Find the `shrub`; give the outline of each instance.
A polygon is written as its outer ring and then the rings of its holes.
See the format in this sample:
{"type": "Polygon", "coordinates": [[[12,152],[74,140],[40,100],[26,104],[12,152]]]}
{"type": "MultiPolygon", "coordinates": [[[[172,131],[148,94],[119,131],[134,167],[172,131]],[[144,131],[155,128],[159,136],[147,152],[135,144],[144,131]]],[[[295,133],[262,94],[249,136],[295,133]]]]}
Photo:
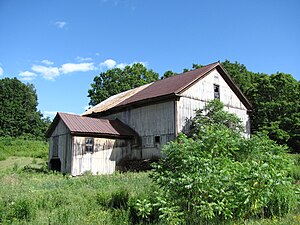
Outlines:
{"type": "Polygon", "coordinates": [[[290,211],[292,207],[293,197],[293,192],[291,184],[291,179],[287,176],[290,170],[291,164],[291,160],[285,155],[286,148],[278,145],[263,135],[256,136],[250,139],[246,139],[222,125],[213,125],[209,126],[204,126],[196,140],[188,138],[184,135],[180,135],[177,140],[170,143],[164,147],[163,152],[165,156],[160,162],[154,165],[154,172],[151,177],[163,190],[167,201],[171,202],[178,212],[182,212],[186,221],[190,224],[196,224],[205,221],[214,221],[241,218],[272,216],[281,216],[290,211]],[[279,189],[285,191],[285,194],[280,196],[273,193],[279,189]],[[287,206],[283,209],[284,204],[290,204],[287,206]],[[267,213],[263,212],[267,209],[267,213]]]}

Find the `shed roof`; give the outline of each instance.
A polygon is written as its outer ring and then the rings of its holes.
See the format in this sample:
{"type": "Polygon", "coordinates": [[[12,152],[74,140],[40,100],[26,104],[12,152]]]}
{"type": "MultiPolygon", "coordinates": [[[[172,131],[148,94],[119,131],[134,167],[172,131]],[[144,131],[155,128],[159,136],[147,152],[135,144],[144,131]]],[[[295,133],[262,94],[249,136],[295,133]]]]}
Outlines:
{"type": "Polygon", "coordinates": [[[46,133],[46,137],[50,137],[52,134],[59,121],[62,120],[69,130],[71,134],[78,135],[104,136],[125,137],[129,138],[134,136],[135,132],[129,127],[123,123],[119,120],[113,120],[85,117],[78,115],[63,113],[59,112],[54,119],[50,127],[46,133]]]}
{"type": "Polygon", "coordinates": [[[233,90],[235,93],[245,105],[248,110],[252,109],[251,108],[251,104],[246,98],[238,87],[226,71],[219,62],[216,62],[197,69],[180,74],[139,87],[113,96],[105,100],[82,114],[83,115],[88,115],[95,114],[107,111],[113,109],[120,108],[136,104],[145,103],[159,99],[180,96],[181,92],[182,92],[190,87],[199,80],[201,79],[211,72],[212,70],[217,69],[224,79],[233,90]],[[118,98],[118,102],[114,102],[115,104],[111,105],[111,101],[118,98]]]}

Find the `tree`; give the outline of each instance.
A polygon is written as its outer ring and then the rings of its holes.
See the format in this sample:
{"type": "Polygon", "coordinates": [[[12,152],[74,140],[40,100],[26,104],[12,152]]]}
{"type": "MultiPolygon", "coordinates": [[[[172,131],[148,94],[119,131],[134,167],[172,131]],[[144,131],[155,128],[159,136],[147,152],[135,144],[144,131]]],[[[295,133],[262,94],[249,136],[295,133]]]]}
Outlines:
{"type": "Polygon", "coordinates": [[[38,105],[36,92],[34,86],[31,84],[25,84],[20,81],[16,78],[5,78],[0,80],[0,136],[9,136],[13,137],[24,136],[32,136],[36,138],[43,138],[46,130],[50,122],[48,118],[42,118],[43,115],[37,110],[37,105],[38,105]]]}
{"type": "Polygon", "coordinates": [[[202,135],[201,134],[202,130],[207,126],[214,125],[224,126],[235,132],[236,132],[240,133],[245,132],[245,128],[244,128],[240,119],[234,114],[224,111],[224,105],[219,99],[215,99],[211,101],[202,109],[200,109],[196,110],[196,114],[194,118],[192,119],[189,134],[190,137],[194,137],[195,138],[202,135]]]}
{"type": "Polygon", "coordinates": [[[278,73],[261,78],[256,86],[256,88],[249,91],[249,94],[252,94],[253,98],[254,112],[255,118],[253,121],[253,126],[256,130],[254,131],[266,131],[270,138],[281,144],[287,144],[296,151],[296,150],[300,151],[300,111],[300,99],[299,84],[290,74],[278,73]]]}
{"type": "Polygon", "coordinates": [[[248,71],[244,65],[237,62],[231,63],[227,60],[222,64],[252,104],[253,108],[253,111],[251,115],[251,133],[266,132],[270,138],[280,144],[284,144],[288,145],[291,151],[295,152],[300,151],[300,98],[299,81],[297,82],[290,74],[280,73],[269,75],[262,73],[255,73],[248,71]]]}
{"type": "Polygon", "coordinates": [[[168,72],[167,70],[161,78],[162,79],[160,80],[165,79],[169,77],[171,77],[177,75],[177,73],[170,70],[168,70],[168,72]]]}
{"type": "Polygon", "coordinates": [[[158,73],[153,72],[152,70],[148,70],[144,65],[140,63],[136,63],[131,66],[127,65],[124,69],[116,68],[111,69],[101,73],[95,77],[91,85],[91,89],[88,90],[88,97],[91,99],[89,104],[93,106],[103,101],[111,96],[127,90],[135,88],[154,81],[158,80],[158,73]]]}

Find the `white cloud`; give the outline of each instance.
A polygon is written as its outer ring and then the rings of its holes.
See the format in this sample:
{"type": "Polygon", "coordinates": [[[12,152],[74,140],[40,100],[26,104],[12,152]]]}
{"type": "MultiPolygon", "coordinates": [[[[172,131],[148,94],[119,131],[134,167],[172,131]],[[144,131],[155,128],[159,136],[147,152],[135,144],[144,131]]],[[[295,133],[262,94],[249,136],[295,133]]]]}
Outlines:
{"type": "Polygon", "coordinates": [[[46,59],[44,60],[43,60],[40,62],[46,65],[53,65],[54,63],[53,62],[46,59]]]}
{"type": "Polygon", "coordinates": [[[71,63],[65,63],[67,64],[63,64],[59,70],[61,72],[65,74],[67,73],[78,72],[85,72],[90,71],[95,69],[95,68],[93,64],[95,63],[77,63],[79,64],[71,63]]]}
{"type": "Polygon", "coordinates": [[[1,66],[0,68],[0,76],[2,76],[4,72],[3,68],[1,66]]]}
{"type": "MultiPolygon", "coordinates": [[[[26,71],[25,75],[23,74],[24,78],[26,76],[27,78],[25,79],[29,80],[30,75],[29,75],[31,72],[31,78],[33,78],[33,74],[38,73],[42,75],[45,79],[54,81],[56,77],[60,76],[61,74],[65,74],[75,72],[85,72],[90,71],[95,69],[94,64],[95,63],[65,63],[60,68],[56,67],[40,65],[33,65],[30,69],[34,72],[26,71]]],[[[48,59],[47,61],[43,63],[51,63],[51,61],[48,62],[48,59]]]]}
{"type": "Polygon", "coordinates": [[[120,63],[116,65],[116,68],[123,69],[129,64],[124,63],[120,63]]]}
{"type": "Polygon", "coordinates": [[[55,80],[56,77],[60,75],[59,69],[56,67],[49,67],[38,65],[33,65],[31,69],[35,72],[38,73],[40,73],[45,79],[50,80],[55,80]]]}
{"type": "Polygon", "coordinates": [[[101,67],[99,68],[103,69],[108,68],[106,69],[111,69],[115,67],[117,63],[116,62],[116,61],[112,59],[108,59],[98,65],[101,67]]]}
{"type": "Polygon", "coordinates": [[[62,29],[63,28],[67,25],[67,22],[63,21],[56,21],[55,24],[58,28],[62,29]]]}
{"type": "Polygon", "coordinates": [[[127,64],[129,63],[118,63],[114,60],[112,59],[108,59],[103,62],[99,64],[100,68],[100,70],[110,69],[115,68],[123,69],[127,66],[132,66],[133,64],[140,63],[146,67],[147,67],[148,63],[146,62],[137,62],[137,61],[127,64]]]}
{"type": "Polygon", "coordinates": [[[28,81],[30,81],[36,78],[37,74],[29,71],[23,71],[19,73],[19,76],[23,77],[21,79],[21,80],[28,81]]]}
{"type": "Polygon", "coordinates": [[[82,62],[89,61],[93,61],[93,59],[89,57],[83,57],[77,56],[76,59],[77,61],[82,62]]]}

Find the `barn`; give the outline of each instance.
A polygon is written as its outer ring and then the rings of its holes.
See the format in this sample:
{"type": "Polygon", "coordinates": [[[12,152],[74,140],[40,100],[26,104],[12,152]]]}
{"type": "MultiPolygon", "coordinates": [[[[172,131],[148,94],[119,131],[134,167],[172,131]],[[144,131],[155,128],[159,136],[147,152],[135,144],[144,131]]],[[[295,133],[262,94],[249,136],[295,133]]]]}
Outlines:
{"type": "Polygon", "coordinates": [[[245,136],[250,136],[250,121],[249,114],[252,106],[220,63],[216,62],[203,67],[145,85],[114,95],[88,110],[81,115],[74,115],[62,113],[58,113],[46,134],[50,141],[49,148],[49,169],[55,169],[76,176],[90,170],[93,174],[102,174],[115,172],[118,161],[124,158],[133,159],[148,159],[160,157],[162,146],[176,137],[179,132],[187,131],[189,127],[188,120],[193,117],[196,109],[203,108],[207,102],[216,98],[223,102],[226,110],[237,115],[241,120],[245,128],[245,136]]]}

